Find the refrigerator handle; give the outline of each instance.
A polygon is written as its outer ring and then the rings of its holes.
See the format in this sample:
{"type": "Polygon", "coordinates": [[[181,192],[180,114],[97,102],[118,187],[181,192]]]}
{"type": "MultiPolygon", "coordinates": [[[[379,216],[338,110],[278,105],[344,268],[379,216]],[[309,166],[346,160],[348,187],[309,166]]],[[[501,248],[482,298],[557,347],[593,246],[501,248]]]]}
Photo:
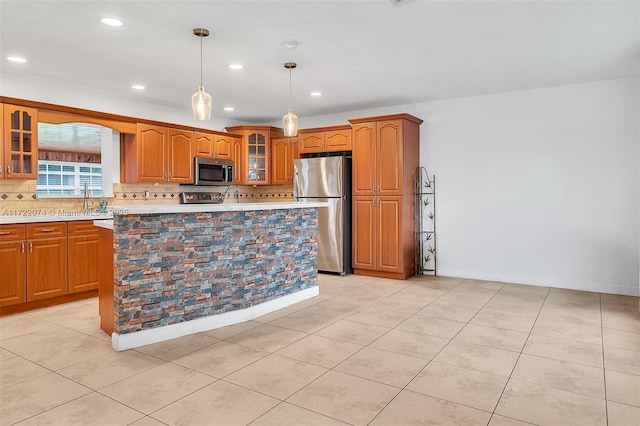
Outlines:
{"type": "Polygon", "coordinates": [[[298,194],[298,172],[294,171],[293,184],[293,197],[295,201],[299,201],[298,194]]]}

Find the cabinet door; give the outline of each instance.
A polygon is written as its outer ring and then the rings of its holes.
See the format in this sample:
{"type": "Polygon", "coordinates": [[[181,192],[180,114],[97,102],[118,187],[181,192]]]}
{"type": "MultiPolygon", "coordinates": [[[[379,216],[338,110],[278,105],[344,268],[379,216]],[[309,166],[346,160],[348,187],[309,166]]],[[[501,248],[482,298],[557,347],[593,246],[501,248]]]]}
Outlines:
{"type": "Polygon", "coordinates": [[[260,131],[258,132],[253,132],[248,135],[246,145],[247,143],[247,167],[245,172],[247,175],[247,179],[246,183],[251,184],[269,184],[269,165],[268,161],[269,157],[269,143],[270,145],[269,134],[266,132],[260,131]]]}
{"type": "Polygon", "coordinates": [[[214,135],[205,133],[195,132],[194,135],[195,155],[199,157],[214,157],[214,135]]]}
{"type": "Polygon", "coordinates": [[[27,301],[43,299],[67,294],[67,237],[62,238],[38,239],[28,241],[27,270],[27,301]]]}
{"type": "Polygon", "coordinates": [[[353,197],[353,210],[352,214],[353,228],[353,251],[352,266],[357,269],[376,270],[376,208],[375,204],[376,198],[369,196],[360,196],[358,197],[353,197]]]}
{"type": "Polygon", "coordinates": [[[167,145],[168,133],[166,128],[142,124],[138,124],[136,139],[138,154],[138,181],[143,182],[152,182],[161,183],[167,181],[167,145]]]}
{"type": "Polygon", "coordinates": [[[233,138],[228,136],[214,135],[214,152],[215,158],[224,159],[232,159],[232,152],[233,138]]]}
{"type": "Polygon", "coordinates": [[[402,239],[402,197],[378,197],[376,204],[377,214],[378,218],[377,223],[377,245],[378,249],[377,258],[377,270],[387,272],[401,273],[403,268],[402,239]]]}
{"type": "Polygon", "coordinates": [[[377,123],[377,150],[378,154],[377,173],[378,171],[377,182],[378,187],[377,191],[378,195],[402,195],[402,173],[403,167],[402,120],[391,120],[377,123]]]}
{"type": "Polygon", "coordinates": [[[69,236],[68,241],[68,293],[75,293],[98,288],[99,284],[98,263],[98,255],[99,245],[98,232],[91,235],[75,236],[69,236]]]}
{"type": "Polygon", "coordinates": [[[26,302],[26,264],[25,241],[12,241],[10,242],[0,242],[0,271],[2,271],[2,279],[0,285],[0,306],[4,306],[26,302]]]}
{"type": "Polygon", "coordinates": [[[37,173],[38,109],[5,104],[3,109],[4,111],[3,124],[4,132],[3,136],[4,146],[4,159],[5,169],[4,178],[13,179],[37,179],[37,173]]]}
{"type": "Polygon", "coordinates": [[[291,183],[291,178],[293,174],[293,161],[291,149],[291,142],[289,137],[281,137],[277,138],[273,138],[271,145],[271,184],[286,184],[291,183]]]}
{"type": "MultiPolygon", "coordinates": [[[[293,160],[300,159],[301,157],[301,144],[298,137],[292,137],[291,139],[290,137],[292,153],[292,158],[293,160]]],[[[291,172],[292,178],[293,176],[293,169],[291,172]]]]}
{"type": "Polygon", "coordinates": [[[312,133],[307,133],[298,135],[301,145],[301,153],[311,153],[320,152],[324,151],[325,137],[324,132],[316,132],[312,133]]]}
{"type": "Polygon", "coordinates": [[[243,177],[243,172],[246,168],[243,163],[242,146],[242,138],[232,138],[232,161],[234,162],[233,169],[233,183],[237,185],[242,183],[243,177]]]}
{"type": "Polygon", "coordinates": [[[352,150],[351,135],[351,130],[337,130],[335,131],[329,131],[325,132],[325,151],[348,151],[352,150]]]}
{"type": "Polygon", "coordinates": [[[168,181],[175,183],[193,183],[193,170],[194,166],[193,143],[193,132],[184,130],[169,129],[168,150],[168,181]]]}
{"type": "Polygon", "coordinates": [[[352,131],[353,133],[353,169],[352,173],[353,185],[353,195],[370,195],[374,194],[377,158],[376,151],[376,140],[375,123],[354,124],[352,131]]]}

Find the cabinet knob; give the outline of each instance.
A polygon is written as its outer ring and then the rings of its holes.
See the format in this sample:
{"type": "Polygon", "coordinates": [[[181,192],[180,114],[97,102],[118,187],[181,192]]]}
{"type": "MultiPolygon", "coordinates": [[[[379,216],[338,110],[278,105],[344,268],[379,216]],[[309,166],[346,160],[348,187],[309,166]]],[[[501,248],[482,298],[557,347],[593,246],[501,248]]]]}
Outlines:
{"type": "Polygon", "coordinates": [[[41,232],[52,232],[56,229],[52,228],[45,228],[41,229],[41,232]]]}
{"type": "Polygon", "coordinates": [[[24,242],[21,242],[21,254],[24,254],[25,250],[25,246],[24,242]]]}
{"type": "Polygon", "coordinates": [[[29,253],[32,253],[32,242],[29,242],[29,253]]]}
{"type": "Polygon", "coordinates": [[[10,171],[10,167],[11,166],[7,165],[7,177],[11,176],[10,175],[11,169],[10,171]]]}
{"type": "Polygon", "coordinates": [[[7,235],[11,233],[8,231],[0,231],[0,235],[7,235]]]}

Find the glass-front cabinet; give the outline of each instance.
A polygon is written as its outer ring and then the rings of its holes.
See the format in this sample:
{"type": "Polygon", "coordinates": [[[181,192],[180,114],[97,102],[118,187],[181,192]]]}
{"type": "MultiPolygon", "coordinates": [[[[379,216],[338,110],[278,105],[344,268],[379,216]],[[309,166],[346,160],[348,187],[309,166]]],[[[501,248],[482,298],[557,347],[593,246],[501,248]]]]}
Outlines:
{"type": "Polygon", "coordinates": [[[282,129],[268,126],[236,126],[226,128],[227,132],[242,136],[242,140],[240,150],[240,158],[233,158],[235,170],[234,173],[239,179],[238,184],[259,185],[271,184],[270,171],[270,152],[271,138],[275,136],[282,136],[282,129]]]}
{"type": "Polygon", "coordinates": [[[37,109],[7,104],[3,104],[3,118],[4,162],[1,177],[8,179],[37,179],[38,141],[38,113],[37,109]]]}

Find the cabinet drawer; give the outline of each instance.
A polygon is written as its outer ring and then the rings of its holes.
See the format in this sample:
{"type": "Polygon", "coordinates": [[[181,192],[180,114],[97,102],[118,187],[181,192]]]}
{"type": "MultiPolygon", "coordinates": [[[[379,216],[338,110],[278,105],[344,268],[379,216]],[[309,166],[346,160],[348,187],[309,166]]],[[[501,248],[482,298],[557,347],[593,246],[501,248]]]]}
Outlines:
{"type": "Polygon", "coordinates": [[[4,224],[0,226],[0,241],[7,241],[24,240],[25,236],[26,224],[4,224]]]}
{"type": "Polygon", "coordinates": [[[84,220],[82,221],[72,221],[68,222],[68,236],[83,235],[98,235],[98,228],[94,226],[92,220],[84,220]]]}
{"type": "Polygon", "coordinates": [[[67,222],[45,222],[43,223],[35,223],[26,225],[27,229],[27,239],[40,238],[66,237],[67,233],[67,222]]]}

